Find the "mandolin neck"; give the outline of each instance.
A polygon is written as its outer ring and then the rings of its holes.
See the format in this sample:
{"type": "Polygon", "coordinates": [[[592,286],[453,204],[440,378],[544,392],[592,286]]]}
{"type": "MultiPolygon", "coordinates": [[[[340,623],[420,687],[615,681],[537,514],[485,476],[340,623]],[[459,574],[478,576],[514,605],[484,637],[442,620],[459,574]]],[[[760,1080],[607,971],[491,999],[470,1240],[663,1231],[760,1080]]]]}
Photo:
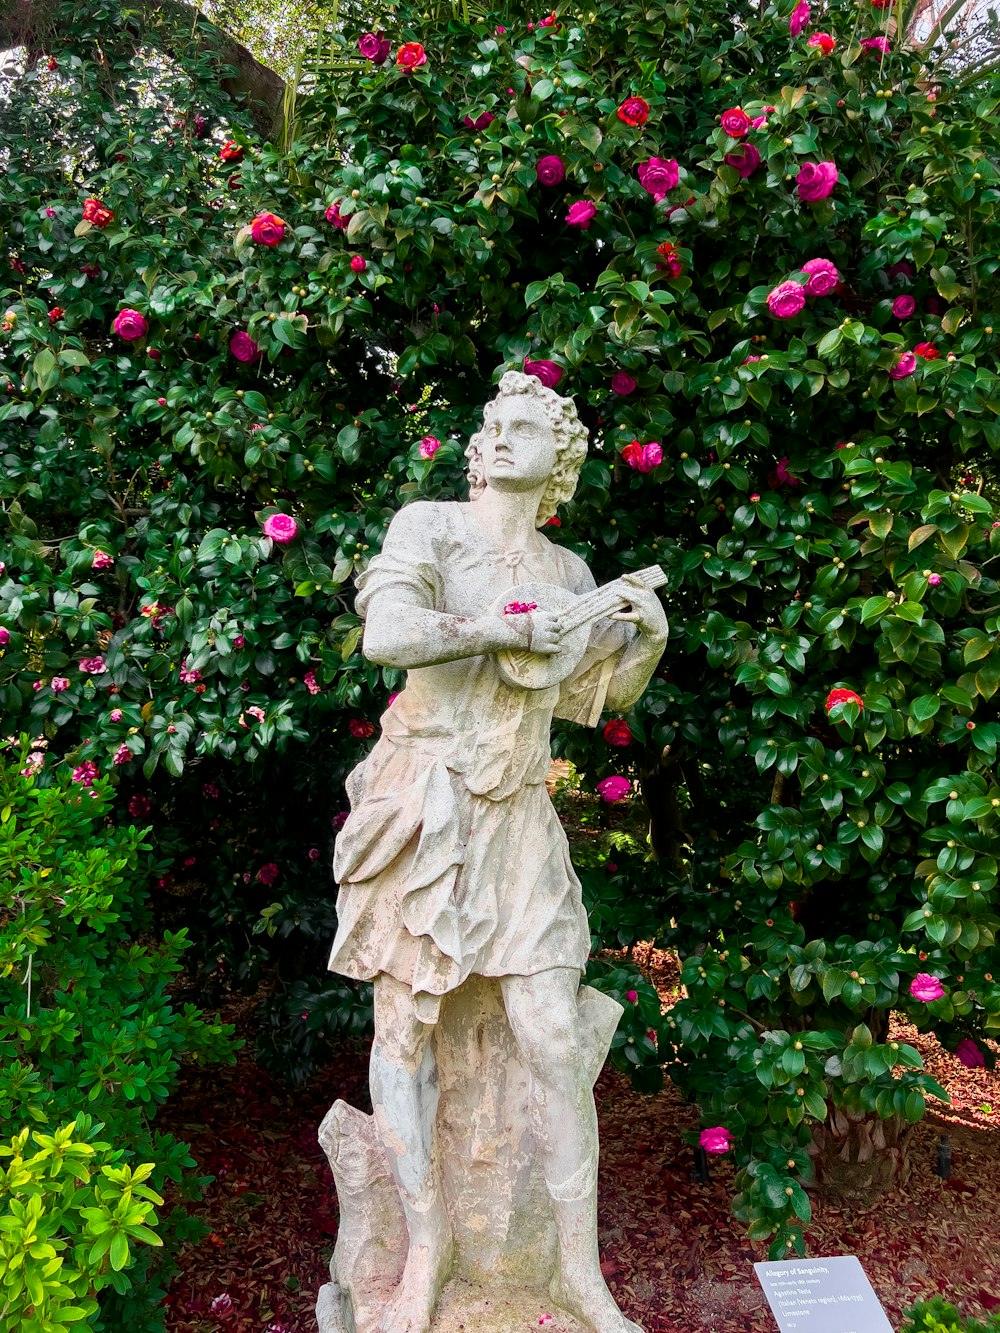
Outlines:
{"type": "MultiPolygon", "coordinates": [[[[576,603],[563,617],[563,630],[568,633],[630,606],[632,589],[622,579],[617,579],[579,598],[576,603]]],[[[654,589],[665,584],[667,575],[659,566],[653,565],[637,572],[633,577],[638,577],[647,588],[654,589]]]]}

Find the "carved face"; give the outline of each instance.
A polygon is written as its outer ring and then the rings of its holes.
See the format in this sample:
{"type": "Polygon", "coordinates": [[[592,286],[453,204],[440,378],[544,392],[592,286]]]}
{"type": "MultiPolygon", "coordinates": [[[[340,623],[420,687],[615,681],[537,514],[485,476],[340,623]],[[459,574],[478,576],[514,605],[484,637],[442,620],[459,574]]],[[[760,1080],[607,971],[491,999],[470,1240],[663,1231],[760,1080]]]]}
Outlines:
{"type": "Polygon", "coordinates": [[[516,394],[500,402],[490,424],[482,433],[482,460],[487,485],[501,491],[530,491],[544,485],[552,474],[557,458],[556,436],[540,404],[529,395],[516,394]]]}

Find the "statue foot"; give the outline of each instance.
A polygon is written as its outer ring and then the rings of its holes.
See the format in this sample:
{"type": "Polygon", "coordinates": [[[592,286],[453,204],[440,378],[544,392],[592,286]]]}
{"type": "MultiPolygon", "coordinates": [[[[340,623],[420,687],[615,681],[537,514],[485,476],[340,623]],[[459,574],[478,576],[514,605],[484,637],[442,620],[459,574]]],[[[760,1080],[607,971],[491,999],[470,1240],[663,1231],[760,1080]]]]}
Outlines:
{"type": "Polygon", "coordinates": [[[452,1246],[449,1240],[445,1242],[410,1246],[402,1276],[390,1301],[382,1314],[378,1327],[378,1333],[429,1333],[432,1318],[439,1295],[450,1274],[452,1265],[452,1246]]]}
{"type": "Polygon", "coordinates": [[[554,1278],[550,1288],[551,1297],[555,1303],[573,1315],[594,1333],[644,1333],[641,1326],[626,1318],[619,1309],[598,1270],[596,1274],[563,1272],[554,1278]]]}

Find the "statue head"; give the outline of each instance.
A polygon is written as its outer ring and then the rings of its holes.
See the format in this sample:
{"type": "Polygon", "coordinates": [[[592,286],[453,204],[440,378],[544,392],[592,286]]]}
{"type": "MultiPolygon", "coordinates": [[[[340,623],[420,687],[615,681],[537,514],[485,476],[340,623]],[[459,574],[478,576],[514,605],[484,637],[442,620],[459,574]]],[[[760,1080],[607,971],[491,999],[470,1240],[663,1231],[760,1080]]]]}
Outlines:
{"type": "Polygon", "coordinates": [[[501,379],[496,397],[484,406],[483,426],[470,439],[466,452],[471,501],[477,499],[486,488],[482,454],[483,435],[491,426],[501,403],[520,395],[531,396],[533,408],[542,413],[553,432],[556,442],[556,461],[538,506],[535,523],[538,528],[554,515],[559,505],[569,500],[575,492],[580,469],[587,453],[588,433],[578,418],[573,400],[558,395],[535,377],[510,370],[501,379]]]}

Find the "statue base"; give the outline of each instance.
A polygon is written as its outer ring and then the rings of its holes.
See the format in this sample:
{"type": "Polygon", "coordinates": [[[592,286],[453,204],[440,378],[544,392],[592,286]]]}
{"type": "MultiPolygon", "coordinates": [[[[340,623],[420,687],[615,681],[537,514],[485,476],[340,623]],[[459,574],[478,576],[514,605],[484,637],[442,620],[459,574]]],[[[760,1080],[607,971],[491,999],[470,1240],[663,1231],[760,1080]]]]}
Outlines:
{"type": "MultiPolygon", "coordinates": [[[[559,1257],[552,1206],[537,1157],[532,1124],[532,1080],[511,1032],[497,979],[474,976],[444,999],[432,1039],[440,1089],[436,1136],[439,1177],[455,1240],[454,1275],[440,1298],[432,1327],[435,1333],[499,1333],[533,1327],[548,1313],[548,1333],[586,1333],[585,1326],[552,1305],[547,1291],[559,1257]]],[[[330,1268],[331,1282],[321,1289],[317,1306],[318,1333],[374,1333],[403,1271],[408,1241],[401,1205],[372,1116],[338,1101],[325,1118],[318,1134],[333,1171],[340,1207],[338,1236],[330,1268]]],[[[615,1000],[583,985],[578,995],[580,1048],[590,1084],[597,1079],[622,1010],[615,1000]]]]}

